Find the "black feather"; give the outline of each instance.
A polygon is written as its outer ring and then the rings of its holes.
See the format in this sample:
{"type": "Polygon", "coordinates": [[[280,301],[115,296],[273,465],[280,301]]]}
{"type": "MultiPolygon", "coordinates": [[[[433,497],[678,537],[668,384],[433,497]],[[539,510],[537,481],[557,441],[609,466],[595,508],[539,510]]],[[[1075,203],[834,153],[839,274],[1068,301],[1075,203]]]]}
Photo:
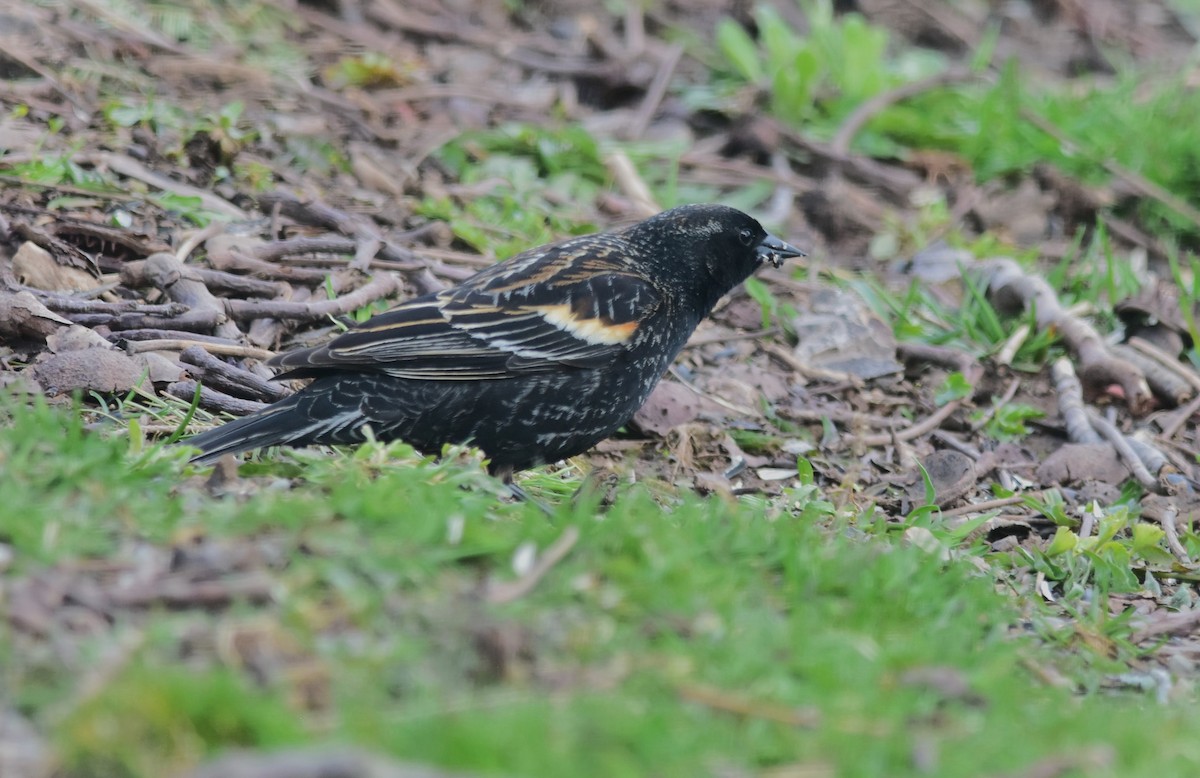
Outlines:
{"type": "Polygon", "coordinates": [[[445,443],[473,443],[489,456],[493,472],[506,473],[581,453],[609,435],[632,417],[713,304],[764,262],[802,253],[765,232],[753,218],[724,206],[698,205],[675,208],[620,232],[580,237],[533,249],[475,275],[457,287],[408,301],[319,347],[282,354],[272,363],[287,370],[278,377],[315,379],[306,388],[259,413],[191,438],[187,443],[201,449],[197,462],[270,445],[306,445],[362,442],[366,424],[378,440],[403,439],[422,451],[438,453],[445,443]]]}

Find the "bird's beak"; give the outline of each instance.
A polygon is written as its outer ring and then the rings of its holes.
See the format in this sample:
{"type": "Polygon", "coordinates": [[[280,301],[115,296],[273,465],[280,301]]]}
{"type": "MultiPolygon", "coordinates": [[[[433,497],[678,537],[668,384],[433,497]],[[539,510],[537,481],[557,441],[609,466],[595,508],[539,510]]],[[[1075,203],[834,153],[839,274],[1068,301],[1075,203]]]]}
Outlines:
{"type": "Polygon", "coordinates": [[[755,250],[760,263],[769,261],[774,267],[779,268],[785,259],[796,257],[805,257],[806,253],[786,242],[768,233],[757,246],[755,250]]]}

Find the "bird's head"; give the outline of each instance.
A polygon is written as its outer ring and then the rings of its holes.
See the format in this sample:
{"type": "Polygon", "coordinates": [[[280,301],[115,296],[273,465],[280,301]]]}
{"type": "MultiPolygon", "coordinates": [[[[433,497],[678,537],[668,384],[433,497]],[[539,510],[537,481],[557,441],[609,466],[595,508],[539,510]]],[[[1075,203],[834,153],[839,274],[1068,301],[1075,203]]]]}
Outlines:
{"type": "Polygon", "coordinates": [[[684,205],[665,211],[626,230],[626,237],[643,248],[643,252],[655,266],[653,270],[659,279],[696,290],[708,308],[767,261],[778,268],[786,258],[805,256],[804,252],[767,232],[756,219],[734,208],[711,204],[684,205]]]}

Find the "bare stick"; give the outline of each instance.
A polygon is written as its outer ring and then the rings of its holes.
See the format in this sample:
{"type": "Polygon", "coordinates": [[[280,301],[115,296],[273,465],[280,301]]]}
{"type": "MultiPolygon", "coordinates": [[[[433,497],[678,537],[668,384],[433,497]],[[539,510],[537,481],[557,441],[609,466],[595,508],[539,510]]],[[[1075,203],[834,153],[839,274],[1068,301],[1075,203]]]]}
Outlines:
{"type": "Polygon", "coordinates": [[[1176,558],[1186,566],[1191,567],[1193,564],[1178,535],[1178,528],[1176,523],[1178,516],[1178,508],[1172,505],[1167,508],[1160,519],[1160,523],[1163,528],[1168,547],[1176,558]]]}
{"type": "Polygon", "coordinates": [[[195,277],[211,290],[217,290],[243,296],[266,297],[275,297],[285,294],[289,288],[287,284],[281,282],[265,280],[202,267],[189,266],[195,277]]]}
{"type": "Polygon", "coordinates": [[[226,393],[257,400],[276,401],[287,396],[291,393],[278,383],[266,380],[251,372],[216,358],[200,346],[190,346],[181,352],[180,361],[196,369],[198,379],[203,383],[226,393]]]}
{"type": "MultiPolygon", "coordinates": [[[[1141,195],[1158,201],[1192,222],[1193,226],[1200,229],[1200,211],[1179,197],[1141,175],[1108,158],[1095,160],[1113,175],[1122,180],[1141,195]]],[[[1059,141],[1068,153],[1080,153],[1077,144],[1060,129],[1046,118],[1023,106],[1020,111],[1022,117],[1059,141]]]]}
{"type": "Polygon", "coordinates": [[[1133,449],[1124,435],[1113,425],[1097,413],[1088,410],[1088,418],[1093,427],[1106,439],[1112,444],[1118,455],[1125,463],[1136,480],[1149,491],[1161,494],[1162,488],[1155,476],[1151,474],[1142,460],[1133,449]]]}
{"type": "Polygon", "coordinates": [[[1088,418],[1084,404],[1081,387],[1070,360],[1060,357],[1052,366],[1052,374],[1059,400],[1059,410],[1067,430],[1069,440],[1075,443],[1087,444],[1098,443],[1103,440],[1092,426],[1088,418]]]}
{"type": "Polygon", "coordinates": [[[240,320],[267,318],[294,321],[313,321],[332,315],[343,315],[354,311],[374,301],[396,293],[401,289],[399,280],[392,274],[377,274],[371,281],[352,292],[334,299],[314,302],[258,301],[225,299],[225,309],[232,318],[240,320]]]}
{"type": "Polygon", "coordinates": [[[73,322],[87,327],[106,326],[110,329],[116,331],[156,328],[164,328],[188,332],[211,332],[225,319],[219,312],[203,309],[199,309],[176,316],[167,317],[150,315],[138,311],[118,314],[101,313],[95,314],[72,314],[68,316],[73,322]]]}
{"type": "Polygon", "coordinates": [[[161,190],[182,196],[199,198],[203,207],[208,210],[238,220],[245,220],[250,217],[245,211],[206,190],[177,182],[151,170],[131,157],[110,152],[100,152],[92,154],[76,155],[75,162],[107,168],[120,175],[135,179],[161,190]]]}
{"type": "Polygon", "coordinates": [[[143,261],[126,263],[121,272],[122,281],[132,286],[143,286],[150,285],[165,292],[170,299],[186,305],[193,310],[208,310],[218,315],[218,325],[214,328],[217,335],[234,340],[240,339],[242,334],[235,323],[227,320],[225,308],[221,300],[211,293],[192,266],[185,265],[172,254],[160,251],[143,261]]]}
{"type": "Polygon", "coordinates": [[[860,436],[849,436],[845,439],[851,444],[872,447],[886,445],[890,443],[911,441],[937,429],[941,424],[962,406],[962,400],[952,400],[920,422],[892,433],[883,433],[860,436]]]}
{"type": "Polygon", "coordinates": [[[1168,440],[1174,437],[1183,426],[1200,411],[1200,395],[1196,395],[1187,405],[1180,409],[1172,412],[1172,417],[1170,421],[1162,427],[1161,437],[1168,440]]]}
{"type": "Polygon", "coordinates": [[[178,339],[160,339],[133,341],[129,341],[124,344],[125,349],[130,353],[142,353],[150,351],[182,351],[192,346],[197,346],[212,354],[259,359],[265,361],[274,356],[274,352],[258,348],[233,344],[206,342],[207,341],[180,338],[178,339]]]}
{"type": "Polygon", "coordinates": [[[1158,360],[1137,349],[1133,348],[1127,344],[1114,344],[1109,347],[1112,353],[1134,365],[1141,371],[1156,396],[1168,407],[1178,407],[1195,394],[1194,387],[1176,370],[1163,364],[1158,360]]]}
{"type": "Polygon", "coordinates": [[[856,388],[860,388],[866,384],[860,377],[844,372],[815,367],[807,364],[786,348],[774,343],[770,343],[761,346],[765,352],[807,380],[818,380],[836,384],[846,384],[856,388]]]}
{"type": "Polygon", "coordinates": [[[944,72],[922,79],[904,84],[893,89],[878,94],[858,106],[842,124],[829,145],[830,150],[835,157],[849,158],[851,142],[865,124],[874,117],[894,104],[939,87],[966,80],[973,77],[969,70],[951,69],[944,72]]]}
{"type": "Polygon", "coordinates": [[[559,537],[548,546],[525,575],[516,581],[494,583],[489,587],[485,598],[489,603],[500,604],[514,601],[531,591],[544,576],[568,554],[580,537],[580,532],[576,526],[568,526],[559,537]]]}
{"type": "Polygon", "coordinates": [[[185,262],[194,250],[211,238],[222,233],[225,228],[225,224],[215,221],[205,228],[192,232],[176,250],[175,255],[179,261],[185,262]]]}
{"type": "Polygon", "coordinates": [[[701,684],[687,683],[678,687],[679,694],[685,700],[717,710],[752,719],[762,719],[800,728],[812,728],[820,725],[821,719],[820,711],[814,708],[796,707],[770,702],[755,700],[701,684]]]}
{"type": "Polygon", "coordinates": [[[1150,624],[1132,635],[1129,640],[1135,644],[1167,634],[1184,634],[1192,632],[1200,622],[1200,608],[1167,614],[1158,618],[1150,624]]]}
{"type": "Polygon", "coordinates": [[[977,503],[964,505],[951,509],[941,511],[941,517],[953,517],[966,514],[987,512],[1012,505],[1024,503],[1028,498],[1037,498],[1043,496],[1045,492],[1031,492],[1033,493],[1015,495],[1005,498],[999,498],[977,503]]]}
{"type": "Polygon", "coordinates": [[[621,190],[632,202],[635,207],[640,218],[647,218],[656,214],[662,210],[653,197],[648,187],[627,155],[622,151],[617,150],[605,157],[605,163],[621,190]]]}
{"type": "Polygon", "coordinates": [[[145,315],[165,317],[175,317],[191,311],[188,305],[181,303],[151,304],[141,303],[134,300],[125,300],[112,302],[80,298],[62,294],[34,291],[33,294],[38,297],[47,308],[62,314],[106,314],[112,316],[127,313],[139,313],[145,315]]]}
{"type": "Polygon", "coordinates": [[[1002,397],[983,413],[981,417],[971,424],[970,428],[972,432],[977,432],[985,427],[1003,407],[1010,403],[1019,389],[1021,383],[1019,378],[1013,378],[1002,397]]]}
{"type": "MultiPolygon", "coordinates": [[[[676,43],[668,46],[662,57],[658,70],[628,128],[627,137],[632,140],[640,139],[646,130],[662,102],[673,75],[677,67],[683,52],[683,46],[676,43]]],[[[636,4],[629,4],[628,8],[641,8],[636,4]]]]}
{"type": "Polygon", "coordinates": [[[1127,346],[1153,359],[1164,367],[1177,374],[1194,389],[1200,391],[1200,376],[1193,370],[1189,368],[1179,360],[1152,343],[1140,337],[1135,336],[1129,339],[1127,346]]]}
{"type": "Polygon", "coordinates": [[[990,299],[1001,310],[1017,307],[1035,310],[1039,329],[1055,329],[1063,340],[1078,356],[1081,375],[1090,387],[1115,383],[1122,387],[1127,404],[1135,415],[1143,415],[1152,408],[1153,398],[1144,376],[1136,366],[1112,354],[1099,334],[1089,323],[1065,310],[1059,302],[1057,295],[1044,278],[1027,273],[1013,260],[1006,258],[979,261],[974,267],[985,281],[990,299]]]}
{"type": "MultiPolygon", "coordinates": [[[[248,415],[267,407],[265,403],[235,397],[200,385],[200,395],[199,402],[201,407],[214,412],[223,412],[241,416],[248,415]]],[[[196,381],[188,379],[168,384],[167,393],[181,400],[190,401],[195,397],[196,390],[199,385],[196,381]]]]}

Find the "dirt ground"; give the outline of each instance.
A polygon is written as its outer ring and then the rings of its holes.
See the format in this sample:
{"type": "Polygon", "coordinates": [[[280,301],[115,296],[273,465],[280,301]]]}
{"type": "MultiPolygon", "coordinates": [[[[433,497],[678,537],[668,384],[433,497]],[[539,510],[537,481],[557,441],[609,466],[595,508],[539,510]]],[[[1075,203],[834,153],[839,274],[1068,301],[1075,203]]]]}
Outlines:
{"type": "MultiPolygon", "coordinates": [[[[763,316],[763,302],[740,290],[718,308],[628,431],[588,456],[596,467],[709,493],[778,495],[803,453],[838,501],[881,508],[896,521],[928,500],[918,461],[926,469],[947,522],[961,522],[990,508],[1000,512],[973,530],[1000,551],[1046,542],[1058,525],[1025,499],[994,497],[994,486],[1036,495],[1058,488],[1069,512],[1113,498],[1132,476],[1148,491],[1143,510],[1176,532],[1176,517],[1189,518],[1196,474],[1195,374],[1182,370],[1183,390],[1169,403],[1127,351],[1118,352],[1076,312],[1062,308],[1039,276],[997,258],[980,264],[978,271],[1001,312],[1036,305],[1038,322],[1071,343],[1077,378],[1013,368],[1002,356],[899,341],[852,279],[865,272],[886,289],[935,286],[950,311],[966,304],[960,253],[934,238],[902,261],[872,260],[872,241],[895,225],[914,222],[933,193],[950,205],[952,228],[1036,247],[1049,268],[1104,211],[1117,247],[1161,265],[1165,250],[1135,219],[1114,216],[1110,204],[1151,196],[1136,175],[1092,187],[1049,168],[983,184],[953,156],[931,153],[877,159],[852,150],[856,132],[884,102],[866,107],[830,139],[811,138],[768,117],[754,93],[720,110],[693,107],[679,97],[678,84],[703,85],[711,71],[684,51],[686,34],[705,41],[724,15],[752,24],[748,2],[660,2],[613,15],[579,0],[518,3],[406,0],[244,6],[290,17],[286,40],[255,39],[255,18],[230,7],[197,5],[193,14],[136,19],[89,0],[60,7],[0,1],[0,251],[3,382],[9,389],[62,398],[75,391],[122,395],[148,376],[153,392],[185,408],[198,391],[201,411],[245,413],[281,395],[262,362],[273,352],[318,341],[335,331],[328,318],[456,283],[494,260],[421,205],[431,198],[461,205],[514,185],[502,178],[464,183],[438,152],[464,133],[514,123],[586,128],[600,142],[682,142],[678,182],[716,194],[769,183],[756,214],[810,254],[804,273],[791,266],[759,274],[796,337],[763,316]],[[1069,442],[1062,395],[1104,402],[1121,442],[1069,442]],[[987,437],[973,411],[1013,404],[1044,410],[1027,435],[1006,444],[987,437]],[[1166,459],[1143,479],[1127,453],[1134,430],[1166,459]],[[16,167],[49,158],[70,168],[69,180],[40,185],[16,167]],[[966,377],[971,390],[949,401],[935,397],[955,371],[966,377]],[[118,191],[95,189],[97,177],[122,184],[118,191]]],[[[993,26],[998,59],[1016,58],[1029,77],[1054,83],[1111,78],[1113,50],[1167,71],[1187,57],[1197,42],[1164,3],[1111,0],[949,4],[927,0],[836,2],[893,32],[893,45],[920,44],[965,64],[993,26]]],[[[612,144],[599,153],[608,182],[588,202],[539,193],[571,223],[603,229],[635,220],[661,207],[626,154],[612,144]]],[[[1144,643],[1187,629],[1164,605],[1194,578],[1192,562],[1176,538],[1159,599],[1138,599],[1144,643]]],[[[1182,331],[1174,290],[1163,288],[1125,305],[1146,339],[1182,331]]],[[[1179,637],[1158,655],[1193,657],[1197,647],[1179,637]]],[[[806,22],[794,3],[778,2],[778,12],[801,30],[806,22]]],[[[1029,570],[1016,583],[1041,591],[1045,583],[1029,570]]],[[[147,429],[168,436],[172,423],[147,429]]]]}

